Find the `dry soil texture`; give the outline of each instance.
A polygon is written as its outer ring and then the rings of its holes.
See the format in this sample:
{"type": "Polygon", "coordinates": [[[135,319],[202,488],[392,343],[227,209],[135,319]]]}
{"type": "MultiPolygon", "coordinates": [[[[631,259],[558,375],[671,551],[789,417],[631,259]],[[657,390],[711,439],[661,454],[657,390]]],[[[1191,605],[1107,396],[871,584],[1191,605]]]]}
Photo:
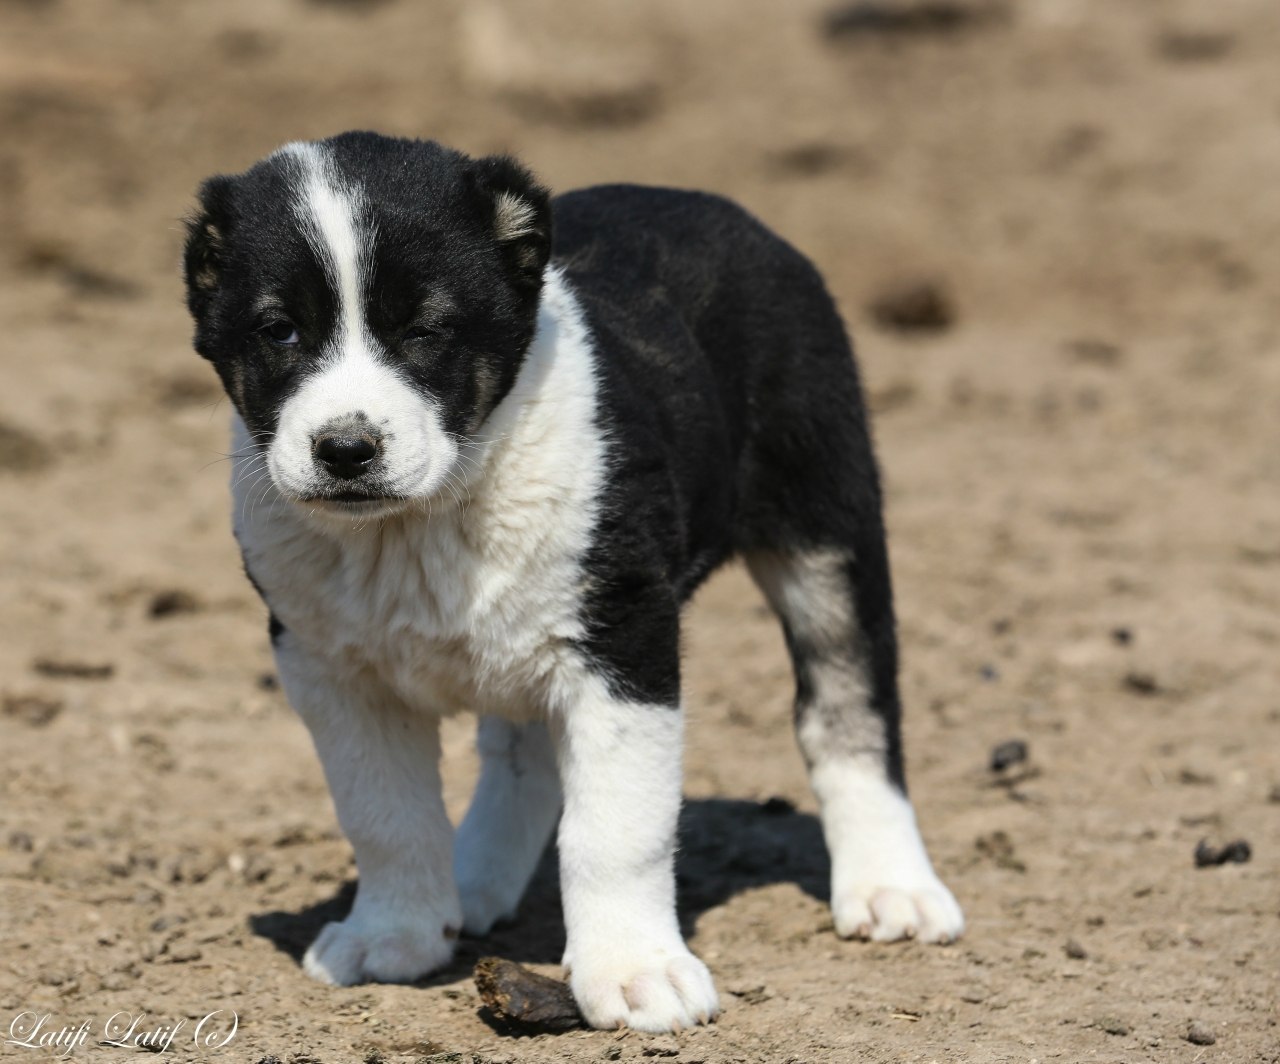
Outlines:
{"type": "MultiPolygon", "coordinates": [[[[76,1059],[113,1061],[134,1055],[95,1044],[116,1011],[186,1023],[170,1051],[176,1059],[251,1062],[673,1060],[723,1062],[952,1061],[1278,1061],[1280,1053],[1280,9],[1273,0],[1010,0],[1004,7],[936,4],[901,19],[844,14],[811,0],[679,0],[489,4],[291,0],[0,0],[0,689],[0,1035],[24,1009],[94,1029],[76,1059]],[[494,952],[554,973],[562,934],[552,868],[539,880],[518,924],[460,949],[455,966],[418,986],[324,988],[305,979],[296,959],[321,922],[349,902],[354,871],[305,732],[273,688],[263,609],[242,577],[228,527],[225,403],[190,346],[176,265],[192,188],[210,172],[241,168],[282,141],[354,127],[434,137],[475,152],[516,150],[555,188],[619,179],[714,189],[737,198],[819,261],[858,339],[884,468],[900,612],[911,785],[935,859],[969,912],[969,934],[951,949],[845,943],[834,938],[823,898],[826,861],[789,725],[790,680],[778,633],[741,571],[718,576],[694,604],[687,629],[688,801],[680,866],[683,918],[728,1005],[718,1025],[676,1038],[588,1032],[514,1040],[484,1023],[469,974],[476,957],[494,952]],[[218,1008],[239,1014],[237,1037],[217,1052],[192,1047],[194,1021],[218,1008]],[[1250,841],[1251,862],[1197,870],[1192,854],[1199,839],[1250,841]],[[994,744],[1023,738],[1031,759],[998,780],[987,766],[994,744]]],[[[450,808],[463,806],[473,771],[466,721],[448,728],[450,808]]],[[[53,1055],[2,1044],[15,1061],[53,1055]]]]}

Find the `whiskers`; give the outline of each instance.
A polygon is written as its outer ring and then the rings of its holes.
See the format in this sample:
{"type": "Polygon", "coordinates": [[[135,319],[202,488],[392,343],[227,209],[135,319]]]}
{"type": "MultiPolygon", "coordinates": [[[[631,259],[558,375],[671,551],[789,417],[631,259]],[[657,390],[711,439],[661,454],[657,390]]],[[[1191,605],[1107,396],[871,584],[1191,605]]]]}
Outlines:
{"type": "Polygon", "coordinates": [[[486,470],[485,458],[492,447],[510,438],[509,434],[490,436],[449,433],[457,448],[458,467],[449,469],[446,478],[446,484],[464,514],[471,501],[471,489],[473,482],[483,476],[486,470]]]}
{"type": "MultiPolygon", "coordinates": [[[[249,443],[214,461],[209,466],[225,460],[231,460],[235,470],[231,485],[232,494],[240,497],[240,523],[251,521],[259,504],[272,494],[274,486],[268,464],[268,449],[276,432],[254,433],[249,443]]],[[[276,491],[269,516],[281,499],[276,491]]]]}
{"type": "MultiPolygon", "coordinates": [[[[443,474],[437,488],[429,495],[414,496],[402,508],[357,515],[351,526],[354,531],[380,526],[398,514],[415,516],[429,523],[445,513],[454,512],[465,518],[472,506],[477,486],[490,469],[492,449],[512,437],[508,435],[494,435],[451,433],[455,448],[455,457],[443,474]]],[[[270,447],[277,434],[273,431],[265,431],[237,441],[241,445],[202,466],[202,471],[223,462],[232,462],[231,490],[237,503],[238,525],[246,524],[259,517],[259,509],[268,503],[266,518],[270,520],[279,504],[289,505],[288,497],[277,489],[268,464],[270,447]]]]}
{"type": "Polygon", "coordinates": [[[199,468],[198,472],[202,472],[224,461],[235,461],[265,454],[276,434],[273,430],[254,434],[252,439],[242,447],[227,453],[219,452],[217,457],[199,468]]]}

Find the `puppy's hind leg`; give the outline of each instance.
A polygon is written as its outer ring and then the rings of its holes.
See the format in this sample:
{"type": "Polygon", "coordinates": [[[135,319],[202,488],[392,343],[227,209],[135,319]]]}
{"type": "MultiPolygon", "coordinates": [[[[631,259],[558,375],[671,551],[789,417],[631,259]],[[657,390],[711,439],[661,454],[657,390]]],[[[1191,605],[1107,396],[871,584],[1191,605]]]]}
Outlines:
{"type": "Polygon", "coordinates": [[[842,936],[887,941],[915,937],[928,942],[949,943],[963,931],[963,915],[953,896],[935,874],[919,833],[914,812],[905,792],[896,683],[896,646],[884,548],[865,545],[866,557],[856,558],[852,549],[824,548],[748,554],[749,569],[782,620],[796,675],[795,727],[816,796],[832,864],[831,898],[836,931],[842,936]]]}
{"type": "Polygon", "coordinates": [[[516,724],[496,717],[481,717],[477,734],[477,747],[482,759],[481,774],[471,803],[455,838],[454,863],[463,912],[463,928],[471,935],[485,935],[496,922],[513,917],[559,817],[560,793],[554,748],[545,723],[516,724]]]}

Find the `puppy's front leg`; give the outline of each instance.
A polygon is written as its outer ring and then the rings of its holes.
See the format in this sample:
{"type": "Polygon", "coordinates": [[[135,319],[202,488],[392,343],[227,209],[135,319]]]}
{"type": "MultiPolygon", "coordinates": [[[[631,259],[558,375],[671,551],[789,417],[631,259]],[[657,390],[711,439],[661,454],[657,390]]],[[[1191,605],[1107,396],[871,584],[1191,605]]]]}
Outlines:
{"type": "Polygon", "coordinates": [[[670,1031],[707,1021],[719,1011],[716,992],[707,968],[684,946],[675,910],[674,847],[681,792],[682,711],[676,706],[640,704],[612,698],[600,686],[552,721],[564,801],[559,837],[563,904],[567,934],[564,961],[577,1002],[588,1022],[599,1029],[625,1025],[644,1031],[670,1031]]]}
{"type": "Polygon", "coordinates": [[[358,684],[293,646],[287,635],[276,652],[284,690],[308,727],[325,772],[340,823],[355,852],[360,881],[352,911],[344,921],[329,923],[306,953],[303,964],[308,974],[324,983],[348,985],[366,981],[399,982],[412,980],[449,963],[462,917],[452,873],[452,833],[441,794],[439,723],[435,717],[410,711],[363,674],[358,684]]]}

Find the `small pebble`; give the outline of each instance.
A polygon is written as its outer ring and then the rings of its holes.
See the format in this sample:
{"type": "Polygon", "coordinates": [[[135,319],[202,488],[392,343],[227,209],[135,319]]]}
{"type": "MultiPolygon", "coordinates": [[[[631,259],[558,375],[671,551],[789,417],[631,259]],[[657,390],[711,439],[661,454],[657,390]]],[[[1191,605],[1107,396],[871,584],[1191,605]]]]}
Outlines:
{"type": "Polygon", "coordinates": [[[50,678],[67,679],[100,680],[111,678],[115,672],[114,664],[107,662],[90,662],[45,658],[38,658],[33,664],[33,669],[39,674],[50,678]]]}
{"type": "Polygon", "coordinates": [[[1022,740],[1009,740],[999,744],[993,748],[990,758],[990,767],[993,772],[1001,772],[1012,766],[1027,761],[1029,750],[1027,743],[1022,740]]]}
{"type": "Polygon", "coordinates": [[[1103,1016],[1097,1021],[1099,1028],[1109,1035],[1118,1036],[1126,1036],[1131,1033],[1131,1029],[1127,1023],[1115,1016],[1103,1016]]]}
{"type": "Polygon", "coordinates": [[[1185,1037],[1188,1042],[1197,1045],[1205,1046],[1214,1045],[1217,1039],[1215,1033],[1210,1026],[1198,1021],[1192,1021],[1189,1026],[1185,1037]]]}
{"type": "Polygon", "coordinates": [[[1104,367],[1113,367],[1119,365],[1123,358],[1123,351],[1116,344],[1096,338],[1080,338],[1066,343],[1066,351],[1078,362],[1104,367]]]}
{"type": "Polygon", "coordinates": [[[906,5],[875,0],[861,0],[837,6],[826,14],[821,27],[825,37],[836,42],[881,38],[901,39],[916,37],[933,37],[951,35],[975,28],[994,20],[996,14],[974,5],[963,5],[952,0],[931,0],[927,3],[906,5]]]}
{"type": "Polygon", "coordinates": [[[1084,947],[1076,939],[1070,939],[1065,943],[1064,950],[1068,958],[1081,960],[1087,958],[1088,954],[1084,947]]]}
{"type": "Polygon", "coordinates": [[[1194,786],[1211,785],[1217,782],[1212,774],[1185,765],[1179,771],[1177,779],[1180,784],[1194,786]]]}
{"type": "Polygon", "coordinates": [[[886,288],[873,299],[869,309],[874,320],[883,328],[900,332],[917,334],[944,332],[955,323],[956,313],[951,299],[944,287],[931,281],[903,282],[886,288]]]}
{"type": "Polygon", "coordinates": [[[1160,685],[1156,677],[1151,673],[1135,671],[1130,671],[1124,677],[1123,686],[1133,693],[1144,695],[1154,695],[1160,692],[1160,685]]]}
{"type": "Polygon", "coordinates": [[[152,596],[148,606],[148,615],[153,619],[160,619],[174,615],[198,612],[201,607],[198,599],[190,592],[180,589],[171,589],[158,592],[152,596]]]}
{"type": "Polygon", "coordinates": [[[62,711],[64,704],[61,699],[37,694],[4,695],[0,709],[4,716],[13,718],[31,727],[44,727],[51,723],[62,711]]]}
{"type": "Polygon", "coordinates": [[[1219,866],[1229,863],[1247,863],[1251,858],[1251,847],[1247,840],[1238,839],[1228,843],[1221,847],[1214,847],[1207,839],[1203,839],[1197,844],[1194,854],[1195,867],[1200,868],[1219,866]]]}
{"type": "Polygon", "coordinates": [[[1157,52],[1164,59],[1174,62],[1199,62],[1217,60],[1228,54],[1235,47],[1236,40],[1232,34],[1198,29],[1170,29],[1163,33],[1156,42],[1157,52]]]}

